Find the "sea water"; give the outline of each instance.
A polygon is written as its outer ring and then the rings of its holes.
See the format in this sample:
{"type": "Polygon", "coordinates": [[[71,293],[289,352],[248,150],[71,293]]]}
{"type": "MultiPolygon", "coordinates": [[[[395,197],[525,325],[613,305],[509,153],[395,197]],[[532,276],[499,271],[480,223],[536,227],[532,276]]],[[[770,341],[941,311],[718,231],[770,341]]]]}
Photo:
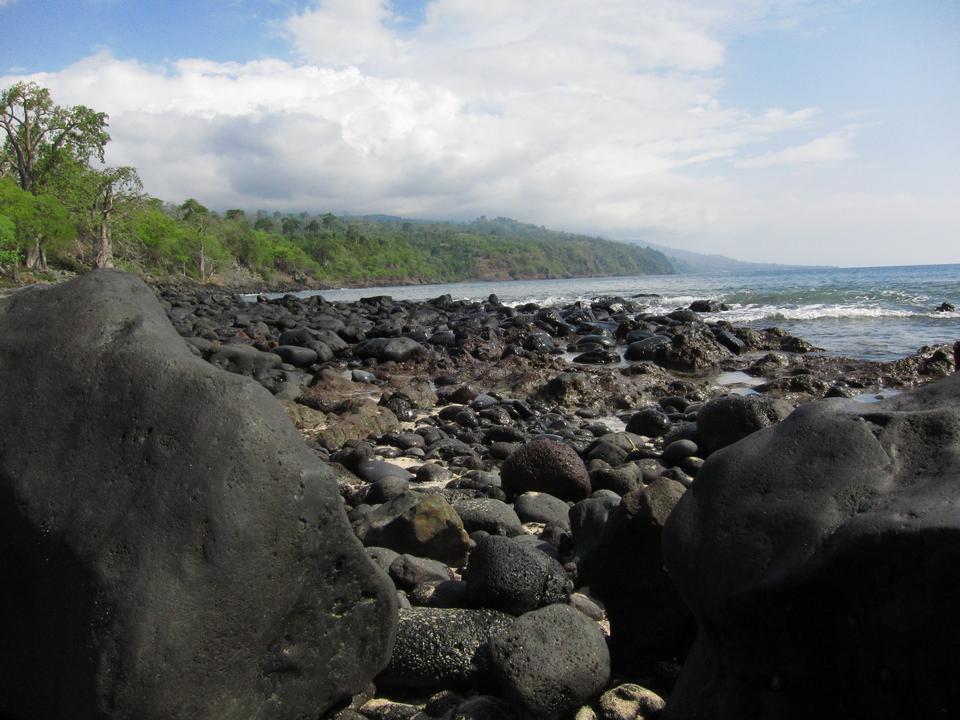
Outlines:
{"type": "Polygon", "coordinates": [[[863,268],[821,268],[758,272],[486,282],[327,290],[299,293],[304,296],[320,294],[329,301],[351,301],[374,295],[389,295],[396,299],[427,299],[450,293],[455,299],[483,300],[495,293],[502,302],[513,306],[533,302],[543,306],[590,300],[604,295],[636,299],[648,312],[661,313],[688,306],[694,299],[715,299],[730,306],[727,311],[702,315],[706,321],[722,320],[759,329],[775,326],[808,340],[830,354],[876,360],[891,360],[911,354],[924,345],[960,340],[960,312],[938,312],[935,308],[946,302],[960,308],[960,264],[945,265],[863,268]]]}

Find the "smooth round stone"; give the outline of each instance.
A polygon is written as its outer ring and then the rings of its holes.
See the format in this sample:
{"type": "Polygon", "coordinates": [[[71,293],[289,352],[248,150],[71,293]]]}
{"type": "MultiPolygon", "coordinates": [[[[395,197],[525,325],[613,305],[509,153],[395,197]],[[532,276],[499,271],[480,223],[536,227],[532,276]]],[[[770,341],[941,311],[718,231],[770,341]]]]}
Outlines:
{"type": "Polygon", "coordinates": [[[514,510],[522,522],[532,522],[558,526],[569,529],[570,525],[569,518],[569,511],[570,507],[568,503],[547,493],[533,492],[527,492],[517,497],[514,503],[514,510]]]}
{"type": "Polygon", "coordinates": [[[434,463],[428,463],[425,465],[421,465],[417,470],[416,480],[418,483],[427,482],[447,482],[451,479],[450,471],[441,465],[434,463]]]}
{"type": "Polygon", "coordinates": [[[662,460],[666,465],[671,466],[676,465],[686,458],[696,455],[698,452],[698,446],[694,441],[687,439],[681,439],[671,443],[664,448],[662,455],[662,460]]]}
{"type": "Polygon", "coordinates": [[[607,350],[596,350],[589,351],[575,357],[572,362],[583,364],[615,364],[621,360],[620,355],[615,352],[607,350]]]}
{"type": "Polygon", "coordinates": [[[605,638],[597,623],[568,605],[552,605],[523,615],[511,624],[494,632],[489,642],[492,673],[505,694],[527,712],[538,717],[554,717],[573,711],[605,688],[610,676],[610,657],[605,638]]]}
{"type": "Polygon", "coordinates": [[[631,416],[626,427],[626,431],[647,437],[659,437],[668,432],[671,426],[671,422],[667,414],[657,407],[647,407],[638,411],[631,416]]]}
{"type": "Polygon", "coordinates": [[[296,367],[303,367],[308,366],[316,362],[318,358],[318,354],[313,350],[309,348],[292,345],[282,345],[272,349],[272,352],[280,357],[282,361],[296,367]]]}
{"type": "Polygon", "coordinates": [[[398,478],[409,481],[413,479],[413,475],[403,468],[397,465],[382,461],[374,460],[368,460],[357,463],[353,471],[359,477],[367,482],[374,483],[385,478],[390,477],[398,478]]]}
{"type": "Polygon", "coordinates": [[[372,483],[365,500],[370,504],[380,504],[392,500],[405,494],[409,489],[409,480],[396,476],[386,476],[372,483]]]}

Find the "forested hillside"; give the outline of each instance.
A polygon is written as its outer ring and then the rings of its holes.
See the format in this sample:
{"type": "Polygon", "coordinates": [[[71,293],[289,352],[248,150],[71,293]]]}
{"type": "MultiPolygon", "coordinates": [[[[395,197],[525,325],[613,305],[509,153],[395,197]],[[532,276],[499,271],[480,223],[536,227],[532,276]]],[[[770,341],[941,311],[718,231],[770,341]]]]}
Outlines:
{"type": "Polygon", "coordinates": [[[368,284],[672,273],[674,268],[663,254],[652,249],[556,231],[503,218],[481,218],[469,223],[414,221],[385,216],[337,216],[331,213],[286,214],[233,209],[218,214],[192,198],[181,204],[170,204],[144,194],[136,168],[103,166],[104,148],[109,140],[106,115],[81,106],[66,108],[54,105],[48,91],[33,84],[19,83],[0,94],[0,272],[8,283],[41,278],[57,269],[79,272],[95,267],[116,266],[161,280],[183,278],[237,285],[291,285],[368,284]]]}

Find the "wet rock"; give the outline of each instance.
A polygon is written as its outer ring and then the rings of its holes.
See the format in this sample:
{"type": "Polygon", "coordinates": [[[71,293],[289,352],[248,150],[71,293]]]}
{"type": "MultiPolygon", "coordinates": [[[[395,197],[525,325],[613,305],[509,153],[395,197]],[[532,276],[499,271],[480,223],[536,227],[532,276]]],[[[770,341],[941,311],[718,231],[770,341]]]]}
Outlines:
{"type": "Polygon", "coordinates": [[[393,635],[394,592],[350,533],[332,473],[304,444],[278,403],[259,385],[216,368],[193,355],[171,326],[152,291],[135,277],[114,271],[97,271],[56,287],[22,290],[0,300],[0,512],[3,541],[0,664],[5,679],[0,714],[21,718],[141,718],[148,720],[218,716],[226,706],[243,716],[270,718],[313,716],[363,688],[388,658],[393,635]]]}
{"type": "Polygon", "coordinates": [[[614,364],[620,362],[621,358],[617,353],[609,350],[597,349],[599,350],[591,350],[582,353],[573,358],[573,362],[583,364],[614,364]]]}
{"type": "Polygon", "coordinates": [[[666,566],[702,629],[666,712],[670,718],[717,717],[797,718],[818,715],[883,718],[951,716],[960,713],[960,690],[951,667],[960,638],[955,612],[960,596],[960,523],[957,515],[960,423],[960,377],[954,376],[906,395],[870,405],[840,399],[806,404],[780,423],[713,454],[672,515],[663,537],[666,566]]]}
{"type": "Polygon", "coordinates": [[[672,442],[664,448],[661,458],[662,462],[669,467],[678,464],[686,458],[697,455],[699,451],[698,444],[689,439],[680,439],[672,442]]]}
{"type": "Polygon", "coordinates": [[[489,643],[492,671],[504,693],[525,711],[535,716],[553,718],[574,710],[603,689],[610,677],[610,660],[605,639],[597,624],[576,610],[566,605],[552,605],[523,615],[512,624],[493,633],[489,643]]]}
{"type": "Polygon", "coordinates": [[[563,568],[557,561],[535,548],[505,537],[487,536],[480,540],[470,556],[470,561],[465,574],[468,595],[474,605],[501,610],[516,615],[550,604],[566,602],[572,585],[563,568]]]}
{"type": "Polygon", "coordinates": [[[693,301],[689,306],[689,310],[699,313],[715,313],[728,310],[731,308],[726,304],[715,300],[707,300],[706,299],[693,301]]]}
{"type": "Polygon", "coordinates": [[[425,351],[424,347],[419,343],[409,338],[403,337],[376,337],[368,340],[356,347],[355,354],[361,358],[374,358],[381,362],[393,361],[398,362],[403,362],[425,351]]]}
{"type": "Polygon", "coordinates": [[[627,360],[637,361],[644,360],[653,360],[659,348],[669,345],[671,341],[670,336],[660,335],[656,335],[631,342],[624,353],[627,360]]]}
{"type": "Polygon", "coordinates": [[[399,611],[396,641],[389,664],[376,680],[386,687],[422,690],[471,688],[481,683],[487,671],[487,644],[492,634],[512,624],[515,619],[510,615],[491,609],[455,609],[417,607],[399,611]]]}
{"type": "Polygon", "coordinates": [[[565,444],[544,438],[540,438],[524,445],[506,460],[501,469],[501,475],[504,491],[510,494],[518,495],[532,491],[548,493],[562,499],[578,500],[587,497],[591,491],[590,479],[586,467],[578,454],[571,448],[565,444]]]}
{"type": "Polygon", "coordinates": [[[685,325],[677,329],[669,345],[663,345],[657,348],[654,358],[656,365],[679,372],[700,374],[716,367],[724,359],[730,356],[730,352],[719,344],[705,325],[685,325]]]}
{"type": "Polygon", "coordinates": [[[665,434],[671,428],[671,422],[669,417],[659,408],[651,406],[638,411],[631,416],[626,426],[626,431],[648,437],[659,437],[665,434]]]}

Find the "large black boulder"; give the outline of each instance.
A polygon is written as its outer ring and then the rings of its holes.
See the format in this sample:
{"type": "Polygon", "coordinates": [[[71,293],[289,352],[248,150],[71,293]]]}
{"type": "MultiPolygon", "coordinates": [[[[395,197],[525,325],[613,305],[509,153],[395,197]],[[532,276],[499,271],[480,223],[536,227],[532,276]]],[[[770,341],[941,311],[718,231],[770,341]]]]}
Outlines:
{"type": "Polygon", "coordinates": [[[347,522],[330,469],[307,448],[277,402],[255,382],[218,369],[193,355],[171,326],[152,291],[137,278],[114,271],[99,271],[49,289],[27,289],[0,300],[0,675],[0,716],[6,718],[85,719],[290,718],[317,717],[334,702],[361,690],[388,661],[395,631],[396,597],[387,577],[368,560],[347,522]]]}
{"type": "Polygon", "coordinates": [[[699,636],[668,707],[669,718],[784,718],[829,717],[886,718],[960,716],[960,689],[954,666],[960,647],[960,625],[956,617],[960,594],[960,376],[956,375],[912,393],[872,405],[837,399],[806,404],[782,421],[711,455],[669,519],[662,539],[667,569],[698,621],[699,636]]]}

